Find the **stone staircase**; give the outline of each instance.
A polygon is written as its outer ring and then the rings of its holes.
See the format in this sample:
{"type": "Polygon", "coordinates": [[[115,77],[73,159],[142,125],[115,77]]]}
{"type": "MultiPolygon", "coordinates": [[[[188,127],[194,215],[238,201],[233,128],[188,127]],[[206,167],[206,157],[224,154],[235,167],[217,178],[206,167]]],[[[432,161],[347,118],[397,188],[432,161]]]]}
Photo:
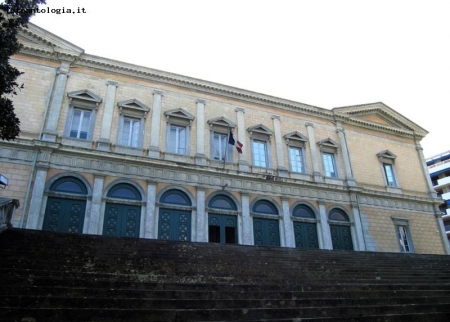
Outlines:
{"type": "Polygon", "coordinates": [[[106,322],[131,321],[370,321],[450,321],[450,256],[314,250],[174,242],[155,240],[116,238],[102,236],[80,235],[16,229],[9,229],[0,234],[0,321],[39,322],[62,321],[102,321],[106,322]]]}

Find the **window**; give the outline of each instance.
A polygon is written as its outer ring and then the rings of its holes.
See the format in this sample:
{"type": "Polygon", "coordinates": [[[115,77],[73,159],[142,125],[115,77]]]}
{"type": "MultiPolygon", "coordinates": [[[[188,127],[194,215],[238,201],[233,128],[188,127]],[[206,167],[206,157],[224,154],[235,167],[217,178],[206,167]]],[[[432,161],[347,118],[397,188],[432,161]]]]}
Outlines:
{"type": "Polygon", "coordinates": [[[227,139],[227,135],[214,132],[213,131],[212,137],[213,135],[212,140],[211,155],[212,159],[217,160],[224,161],[225,159],[227,146],[228,144],[227,139]]]}
{"type": "Polygon", "coordinates": [[[189,151],[190,123],[194,120],[194,116],[189,113],[183,109],[179,109],[171,110],[164,113],[167,119],[168,119],[166,137],[166,149],[169,153],[185,155],[189,155],[189,151]]]}
{"type": "Polygon", "coordinates": [[[399,187],[395,169],[395,165],[394,167],[396,157],[393,153],[387,150],[378,153],[377,156],[380,163],[383,175],[384,184],[389,187],[399,187]]]}
{"type": "Polygon", "coordinates": [[[329,138],[318,142],[319,147],[322,155],[323,170],[326,177],[334,178],[338,178],[338,169],[336,161],[336,157],[338,149],[338,146],[336,142],[329,138]]]}
{"type": "Polygon", "coordinates": [[[274,132],[262,124],[258,124],[247,129],[250,135],[251,141],[251,149],[253,164],[253,166],[258,167],[267,168],[271,168],[271,156],[270,139],[274,132]]]}
{"type": "Polygon", "coordinates": [[[136,99],[132,99],[124,101],[118,103],[119,113],[120,113],[118,135],[117,140],[118,144],[124,146],[129,147],[138,148],[142,147],[143,143],[143,137],[144,123],[147,113],[151,110],[144,104],[136,99]]]}
{"type": "Polygon", "coordinates": [[[138,147],[139,146],[140,130],[140,120],[128,118],[124,118],[122,131],[120,144],[122,145],[134,147],[138,147]]]}
{"type": "Polygon", "coordinates": [[[330,177],[337,177],[336,165],[335,160],[335,155],[330,153],[324,153],[322,154],[323,160],[324,169],[325,173],[325,176],[330,177]]]}
{"type": "Polygon", "coordinates": [[[253,140],[252,144],[253,154],[253,164],[258,167],[268,167],[267,148],[266,142],[257,140],[253,140]]]}
{"type": "Polygon", "coordinates": [[[391,164],[383,163],[383,166],[386,178],[387,184],[390,186],[396,186],[395,178],[394,175],[393,168],[391,164]]]}
{"type": "Polygon", "coordinates": [[[186,142],[186,127],[171,124],[170,123],[169,128],[168,146],[167,148],[168,152],[178,154],[186,154],[187,149],[186,142]]]}
{"type": "Polygon", "coordinates": [[[208,241],[213,243],[232,244],[236,244],[238,239],[237,236],[237,208],[235,203],[230,197],[223,195],[216,195],[208,202],[209,224],[209,236],[208,241]]]}
{"type": "Polygon", "coordinates": [[[305,172],[304,170],[303,153],[303,149],[295,147],[289,147],[289,157],[291,169],[291,171],[296,172],[305,172]]]}
{"type": "Polygon", "coordinates": [[[70,138],[84,140],[92,140],[94,126],[95,124],[95,118],[96,110],[102,99],[93,93],[87,90],[81,90],[69,93],[68,94],[70,103],[67,115],[65,131],[64,132],[64,136],[70,138]]]}
{"type": "Polygon", "coordinates": [[[89,131],[89,127],[91,116],[91,111],[89,111],[78,109],[74,109],[73,111],[73,115],[71,124],[70,129],[70,134],[69,136],[73,138],[83,139],[87,139],[89,131]]]}
{"type": "Polygon", "coordinates": [[[392,217],[393,223],[394,221],[396,237],[398,241],[400,251],[403,252],[414,252],[413,243],[412,245],[412,240],[409,229],[409,220],[405,218],[400,218],[392,217]]]}

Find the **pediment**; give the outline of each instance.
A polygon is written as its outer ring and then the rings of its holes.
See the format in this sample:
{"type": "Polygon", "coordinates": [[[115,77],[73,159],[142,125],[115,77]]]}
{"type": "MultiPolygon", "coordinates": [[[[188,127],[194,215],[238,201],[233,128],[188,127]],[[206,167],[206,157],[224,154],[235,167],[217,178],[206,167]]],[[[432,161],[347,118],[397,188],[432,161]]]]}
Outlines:
{"type": "Polygon", "coordinates": [[[117,104],[121,114],[124,112],[130,114],[142,114],[145,118],[150,109],[150,108],[138,100],[136,99],[132,99],[120,102],[117,104]]]}
{"type": "Polygon", "coordinates": [[[177,108],[179,109],[174,109],[164,112],[164,114],[166,117],[167,118],[176,118],[183,119],[191,121],[195,119],[195,117],[191,114],[185,110],[181,108],[177,108]]]}
{"type": "Polygon", "coordinates": [[[213,118],[207,121],[207,123],[211,126],[220,126],[224,127],[235,128],[236,126],[236,124],[224,116],[219,117],[213,118]]]}
{"type": "Polygon", "coordinates": [[[20,29],[17,37],[19,41],[23,46],[22,50],[37,50],[41,52],[48,52],[52,54],[63,54],[71,56],[80,56],[84,51],[83,49],[43,29],[32,23],[28,23],[28,28],[23,27],[20,29]]]}
{"type": "Polygon", "coordinates": [[[335,108],[333,110],[335,114],[347,118],[348,120],[379,128],[385,128],[409,131],[413,131],[418,134],[424,136],[428,133],[427,131],[415,123],[411,121],[404,116],[383,103],[378,102],[376,103],[368,104],[335,108]]]}
{"type": "Polygon", "coordinates": [[[394,159],[396,159],[396,155],[389,151],[389,150],[386,150],[382,151],[378,153],[377,152],[377,157],[383,159],[383,158],[388,159],[396,160],[394,159]]]}
{"type": "Polygon", "coordinates": [[[271,136],[273,135],[273,131],[269,129],[269,128],[262,124],[260,124],[252,126],[247,129],[248,132],[251,133],[265,134],[271,136]]]}
{"type": "Polygon", "coordinates": [[[90,91],[86,89],[84,90],[80,90],[71,92],[67,94],[70,99],[72,100],[74,99],[83,101],[87,102],[96,103],[97,105],[102,102],[102,98],[90,91]]]}
{"type": "Polygon", "coordinates": [[[285,135],[284,138],[287,140],[292,140],[304,142],[307,142],[308,140],[304,135],[297,131],[293,131],[295,132],[291,132],[285,135]]]}
{"type": "Polygon", "coordinates": [[[335,141],[330,138],[328,138],[317,142],[317,145],[322,148],[322,147],[337,148],[339,147],[336,141],[335,141]]]}

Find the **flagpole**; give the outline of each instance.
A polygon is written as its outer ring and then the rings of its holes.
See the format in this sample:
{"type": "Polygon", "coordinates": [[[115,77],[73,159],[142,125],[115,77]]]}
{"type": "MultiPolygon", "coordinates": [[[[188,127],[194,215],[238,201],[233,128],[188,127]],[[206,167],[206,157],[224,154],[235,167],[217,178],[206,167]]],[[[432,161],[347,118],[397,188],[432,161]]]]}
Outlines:
{"type": "Polygon", "coordinates": [[[228,125],[227,130],[228,130],[227,135],[227,139],[225,145],[225,151],[224,158],[223,169],[225,169],[226,163],[227,153],[229,146],[228,148],[229,142],[230,132],[230,128],[228,125]]]}

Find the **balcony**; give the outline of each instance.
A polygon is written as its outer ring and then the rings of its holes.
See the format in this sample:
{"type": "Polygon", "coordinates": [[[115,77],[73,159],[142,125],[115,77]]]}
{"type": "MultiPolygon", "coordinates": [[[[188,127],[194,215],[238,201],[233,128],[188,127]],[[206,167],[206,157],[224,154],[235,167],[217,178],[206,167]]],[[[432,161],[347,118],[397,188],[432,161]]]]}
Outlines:
{"type": "Polygon", "coordinates": [[[440,162],[434,165],[428,167],[428,170],[430,174],[431,175],[437,172],[450,168],[450,160],[445,160],[444,162],[440,162]]]}
{"type": "Polygon", "coordinates": [[[450,186],[450,176],[448,177],[447,177],[440,179],[437,180],[437,185],[434,186],[435,189],[439,189],[446,186],[450,186]]]}
{"type": "Polygon", "coordinates": [[[442,200],[443,199],[446,200],[450,200],[450,192],[448,192],[441,195],[442,200]]]}

